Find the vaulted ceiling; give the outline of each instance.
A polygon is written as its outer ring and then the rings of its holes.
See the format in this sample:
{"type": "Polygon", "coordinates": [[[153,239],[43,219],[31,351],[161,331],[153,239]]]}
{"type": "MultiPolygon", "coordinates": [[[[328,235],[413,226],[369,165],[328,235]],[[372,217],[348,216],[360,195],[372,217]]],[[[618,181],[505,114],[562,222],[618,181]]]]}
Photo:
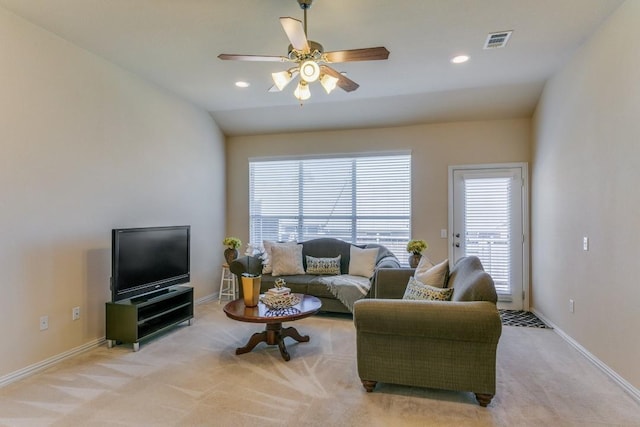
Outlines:
{"type": "Polygon", "coordinates": [[[360,84],[360,88],[350,94],[337,89],[328,96],[318,84],[311,86],[312,96],[302,107],[292,93],[295,85],[290,85],[281,92],[270,93],[271,73],[287,69],[285,63],[221,61],[216,56],[221,53],[286,55],[289,42],[279,22],[279,17],[290,16],[302,20],[303,13],[296,0],[0,0],[0,5],[31,22],[148,80],[209,111],[225,134],[234,135],[400,125],[443,121],[527,117],[532,114],[545,82],[624,0],[315,0],[308,14],[308,38],[322,44],[327,51],[379,46],[385,46],[391,53],[388,60],[334,64],[335,68],[360,84]],[[482,47],[489,33],[513,29],[513,34],[505,48],[486,50],[482,47]],[[449,60],[459,54],[470,55],[470,60],[464,64],[454,65],[449,60]],[[240,79],[251,84],[242,90],[233,84],[240,79]]]}

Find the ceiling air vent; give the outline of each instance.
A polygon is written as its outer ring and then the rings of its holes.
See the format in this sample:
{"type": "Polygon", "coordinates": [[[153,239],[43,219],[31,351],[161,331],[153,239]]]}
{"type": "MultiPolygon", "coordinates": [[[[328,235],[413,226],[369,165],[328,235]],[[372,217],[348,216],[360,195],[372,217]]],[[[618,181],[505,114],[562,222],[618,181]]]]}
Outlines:
{"type": "Polygon", "coordinates": [[[505,47],[513,31],[501,31],[503,32],[489,33],[484,46],[484,49],[489,49],[500,48],[505,47]]]}

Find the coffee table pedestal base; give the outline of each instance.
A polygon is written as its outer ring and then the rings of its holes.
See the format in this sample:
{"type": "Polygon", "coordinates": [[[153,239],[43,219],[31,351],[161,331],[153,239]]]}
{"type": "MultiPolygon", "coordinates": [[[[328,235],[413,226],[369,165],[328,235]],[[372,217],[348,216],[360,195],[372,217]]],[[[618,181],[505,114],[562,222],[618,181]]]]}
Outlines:
{"type": "Polygon", "coordinates": [[[278,345],[279,350],[281,355],[285,361],[291,360],[284,343],[284,338],[290,337],[299,342],[308,342],[311,338],[308,336],[303,336],[293,327],[282,328],[282,323],[268,323],[264,331],[253,334],[245,346],[236,349],[236,355],[247,353],[251,351],[259,343],[264,342],[269,345],[278,345]]]}

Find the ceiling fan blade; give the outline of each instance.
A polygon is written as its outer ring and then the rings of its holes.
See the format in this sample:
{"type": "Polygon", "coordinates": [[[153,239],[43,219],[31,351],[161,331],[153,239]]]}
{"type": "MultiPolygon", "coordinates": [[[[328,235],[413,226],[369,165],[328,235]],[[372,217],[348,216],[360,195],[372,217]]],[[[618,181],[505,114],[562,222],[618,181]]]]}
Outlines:
{"type": "Polygon", "coordinates": [[[374,47],[372,48],[367,48],[347,50],[327,52],[323,55],[325,60],[330,63],[347,62],[359,61],[380,60],[387,60],[390,52],[384,47],[374,47]]]}
{"type": "Polygon", "coordinates": [[[334,69],[325,65],[321,65],[321,72],[329,75],[338,79],[337,86],[346,91],[346,92],[350,92],[355,90],[359,88],[359,84],[348,78],[334,69]]]}
{"type": "Polygon", "coordinates": [[[250,55],[226,54],[221,54],[217,57],[222,60],[235,60],[242,61],[265,62],[288,62],[290,61],[287,57],[279,56],[250,55]]]}
{"type": "Polygon", "coordinates": [[[281,17],[280,20],[282,26],[290,42],[294,49],[305,52],[309,52],[310,48],[308,42],[302,22],[296,19],[289,17],[281,17]]]}

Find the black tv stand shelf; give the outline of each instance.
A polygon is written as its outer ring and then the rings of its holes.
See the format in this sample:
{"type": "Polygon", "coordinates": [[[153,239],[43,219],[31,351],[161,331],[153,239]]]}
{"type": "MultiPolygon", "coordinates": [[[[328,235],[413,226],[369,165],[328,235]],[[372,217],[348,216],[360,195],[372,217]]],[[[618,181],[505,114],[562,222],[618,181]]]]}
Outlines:
{"type": "Polygon", "coordinates": [[[133,351],[139,351],[139,341],[160,333],[171,327],[186,321],[191,325],[193,317],[193,287],[175,286],[165,290],[144,295],[131,299],[106,303],[106,338],[109,349],[119,342],[133,344],[133,351]]]}

